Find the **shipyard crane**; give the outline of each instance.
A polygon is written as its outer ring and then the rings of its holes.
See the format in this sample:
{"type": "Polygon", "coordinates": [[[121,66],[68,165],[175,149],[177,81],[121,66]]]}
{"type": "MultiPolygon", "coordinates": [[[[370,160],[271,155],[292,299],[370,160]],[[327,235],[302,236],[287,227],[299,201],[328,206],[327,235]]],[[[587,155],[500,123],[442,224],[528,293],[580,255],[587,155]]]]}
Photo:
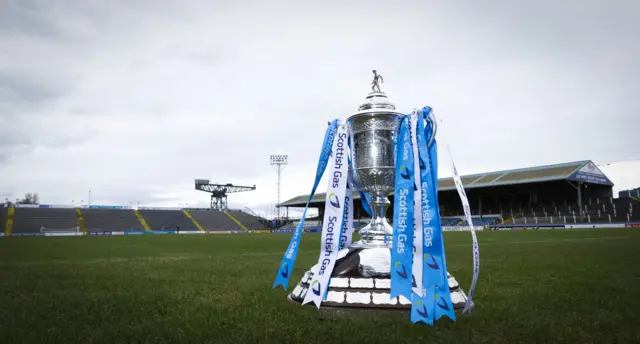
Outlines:
{"type": "Polygon", "coordinates": [[[195,189],[206,192],[211,193],[211,209],[216,210],[223,211],[227,209],[227,194],[240,192],[251,191],[256,189],[256,185],[250,186],[240,186],[234,185],[230,183],[224,184],[211,184],[209,179],[195,179],[195,189]]]}

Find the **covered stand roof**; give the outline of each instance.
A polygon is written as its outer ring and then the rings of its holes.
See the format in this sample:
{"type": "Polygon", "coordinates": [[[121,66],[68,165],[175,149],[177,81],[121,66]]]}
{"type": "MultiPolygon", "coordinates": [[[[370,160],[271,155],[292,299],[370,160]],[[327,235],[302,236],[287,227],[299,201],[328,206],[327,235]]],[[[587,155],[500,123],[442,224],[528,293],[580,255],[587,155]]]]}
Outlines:
{"type": "MultiPolygon", "coordinates": [[[[590,160],[572,162],[516,169],[482,173],[460,176],[465,189],[492,187],[563,180],[613,186],[613,184],[607,176],[590,160]]],[[[304,207],[307,201],[309,194],[297,196],[282,203],[279,206],[304,207]]],[[[439,191],[455,190],[455,186],[452,177],[438,179],[439,191]]],[[[325,198],[325,193],[316,193],[313,198],[311,203],[322,202],[325,198]]],[[[354,194],[354,199],[359,199],[359,195],[356,191],[354,194]]]]}

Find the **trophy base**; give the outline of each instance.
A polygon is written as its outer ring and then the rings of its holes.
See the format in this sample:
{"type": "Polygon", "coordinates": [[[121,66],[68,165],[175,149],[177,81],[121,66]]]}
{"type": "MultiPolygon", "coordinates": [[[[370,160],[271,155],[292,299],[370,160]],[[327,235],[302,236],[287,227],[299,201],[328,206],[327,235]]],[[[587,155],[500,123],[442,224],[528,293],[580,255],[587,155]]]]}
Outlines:
{"type": "MultiPolygon", "coordinates": [[[[321,307],[381,310],[409,310],[412,302],[403,296],[390,298],[390,250],[386,248],[350,248],[339,251],[326,299],[322,302],[321,307]]],[[[452,275],[448,273],[448,281],[452,301],[455,311],[462,311],[466,302],[467,296],[452,275]]],[[[314,266],[304,274],[301,280],[288,297],[291,301],[302,303],[309,288],[313,275],[314,266]]]]}

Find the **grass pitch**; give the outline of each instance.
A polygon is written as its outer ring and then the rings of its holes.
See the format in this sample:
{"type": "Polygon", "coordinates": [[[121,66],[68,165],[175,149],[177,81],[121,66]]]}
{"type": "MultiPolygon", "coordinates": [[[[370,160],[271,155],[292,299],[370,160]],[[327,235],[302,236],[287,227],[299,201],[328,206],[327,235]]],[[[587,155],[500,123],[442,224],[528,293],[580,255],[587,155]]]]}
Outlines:
{"type": "MultiPolygon", "coordinates": [[[[192,235],[93,237],[10,237],[0,239],[0,343],[355,343],[524,343],[640,343],[640,290],[640,229],[599,229],[480,232],[481,271],[475,298],[476,308],[471,316],[459,316],[455,325],[443,320],[434,328],[410,324],[406,313],[338,312],[299,306],[288,301],[284,290],[271,288],[279,262],[291,236],[286,234],[227,235],[192,235]]],[[[472,258],[470,233],[445,233],[449,270],[467,291],[471,280],[472,258]]],[[[305,233],[289,290],[298,282],[303,272],[317,261],[320,236],[305,233]]]]}

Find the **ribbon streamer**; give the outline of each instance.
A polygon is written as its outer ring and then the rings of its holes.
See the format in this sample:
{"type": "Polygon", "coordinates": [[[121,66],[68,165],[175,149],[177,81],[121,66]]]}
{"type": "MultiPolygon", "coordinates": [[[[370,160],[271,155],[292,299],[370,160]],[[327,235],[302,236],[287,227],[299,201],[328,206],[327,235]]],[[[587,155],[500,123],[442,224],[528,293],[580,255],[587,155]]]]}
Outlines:
{"type": "Polygon", "coordinates": [[[291,241],[287,248],[280,264],[279,269],[274,282],[272,288],[282,285],[284,290],[287,290],[289,280],[291,276],[297,256],[304,224],[308,208],[329,161],[338,125],[338,119],[331,122],[326,130],[313,186],[298,226],[292,235],[291,241]]]}
{"type": "Polygon", "coordinates": [[[320,254],[318,262],[313,271],[313,279],[310,283],[309,289],[301,305],[309,303],[314,303],[319,309],[322,301],[325,298],[332,272],[336,262],[341,238],[341,232],[344,219],[345,198],[348,175],[348,135],[346,124],[343,123],[338,126],[336,137],[333,143],[329,172],[331,173],[328,179],[328,188],[325,201],[325,209],[322,233],[320,254]]]}
{"type": "Polygon", "coordinates": [[[447,146],[448,151],[452,165],[453,175],[455,185],[463,206],[465,217],[469,225],[473,243],[473,275],[466,302],[463,310],[463,314],[468,312],[470,315],[473,305],[472,300],[479,275],[480,263],[479,250],[479,246],[472,218],[468,199],[450,151],[449,147],[447,146]]]}
{"type": "Polygon", "coordinates": [[[391,247],[390,298],[404,295],[409,301],[412,297],[412,271],[413,261],[414,211],[415,173],[414,169],[413,148],[411,144],[410,127],[410,116],[404,116],[401,122],[399,139],[396,147],[394,204],[392,248],[391,247]]]}

